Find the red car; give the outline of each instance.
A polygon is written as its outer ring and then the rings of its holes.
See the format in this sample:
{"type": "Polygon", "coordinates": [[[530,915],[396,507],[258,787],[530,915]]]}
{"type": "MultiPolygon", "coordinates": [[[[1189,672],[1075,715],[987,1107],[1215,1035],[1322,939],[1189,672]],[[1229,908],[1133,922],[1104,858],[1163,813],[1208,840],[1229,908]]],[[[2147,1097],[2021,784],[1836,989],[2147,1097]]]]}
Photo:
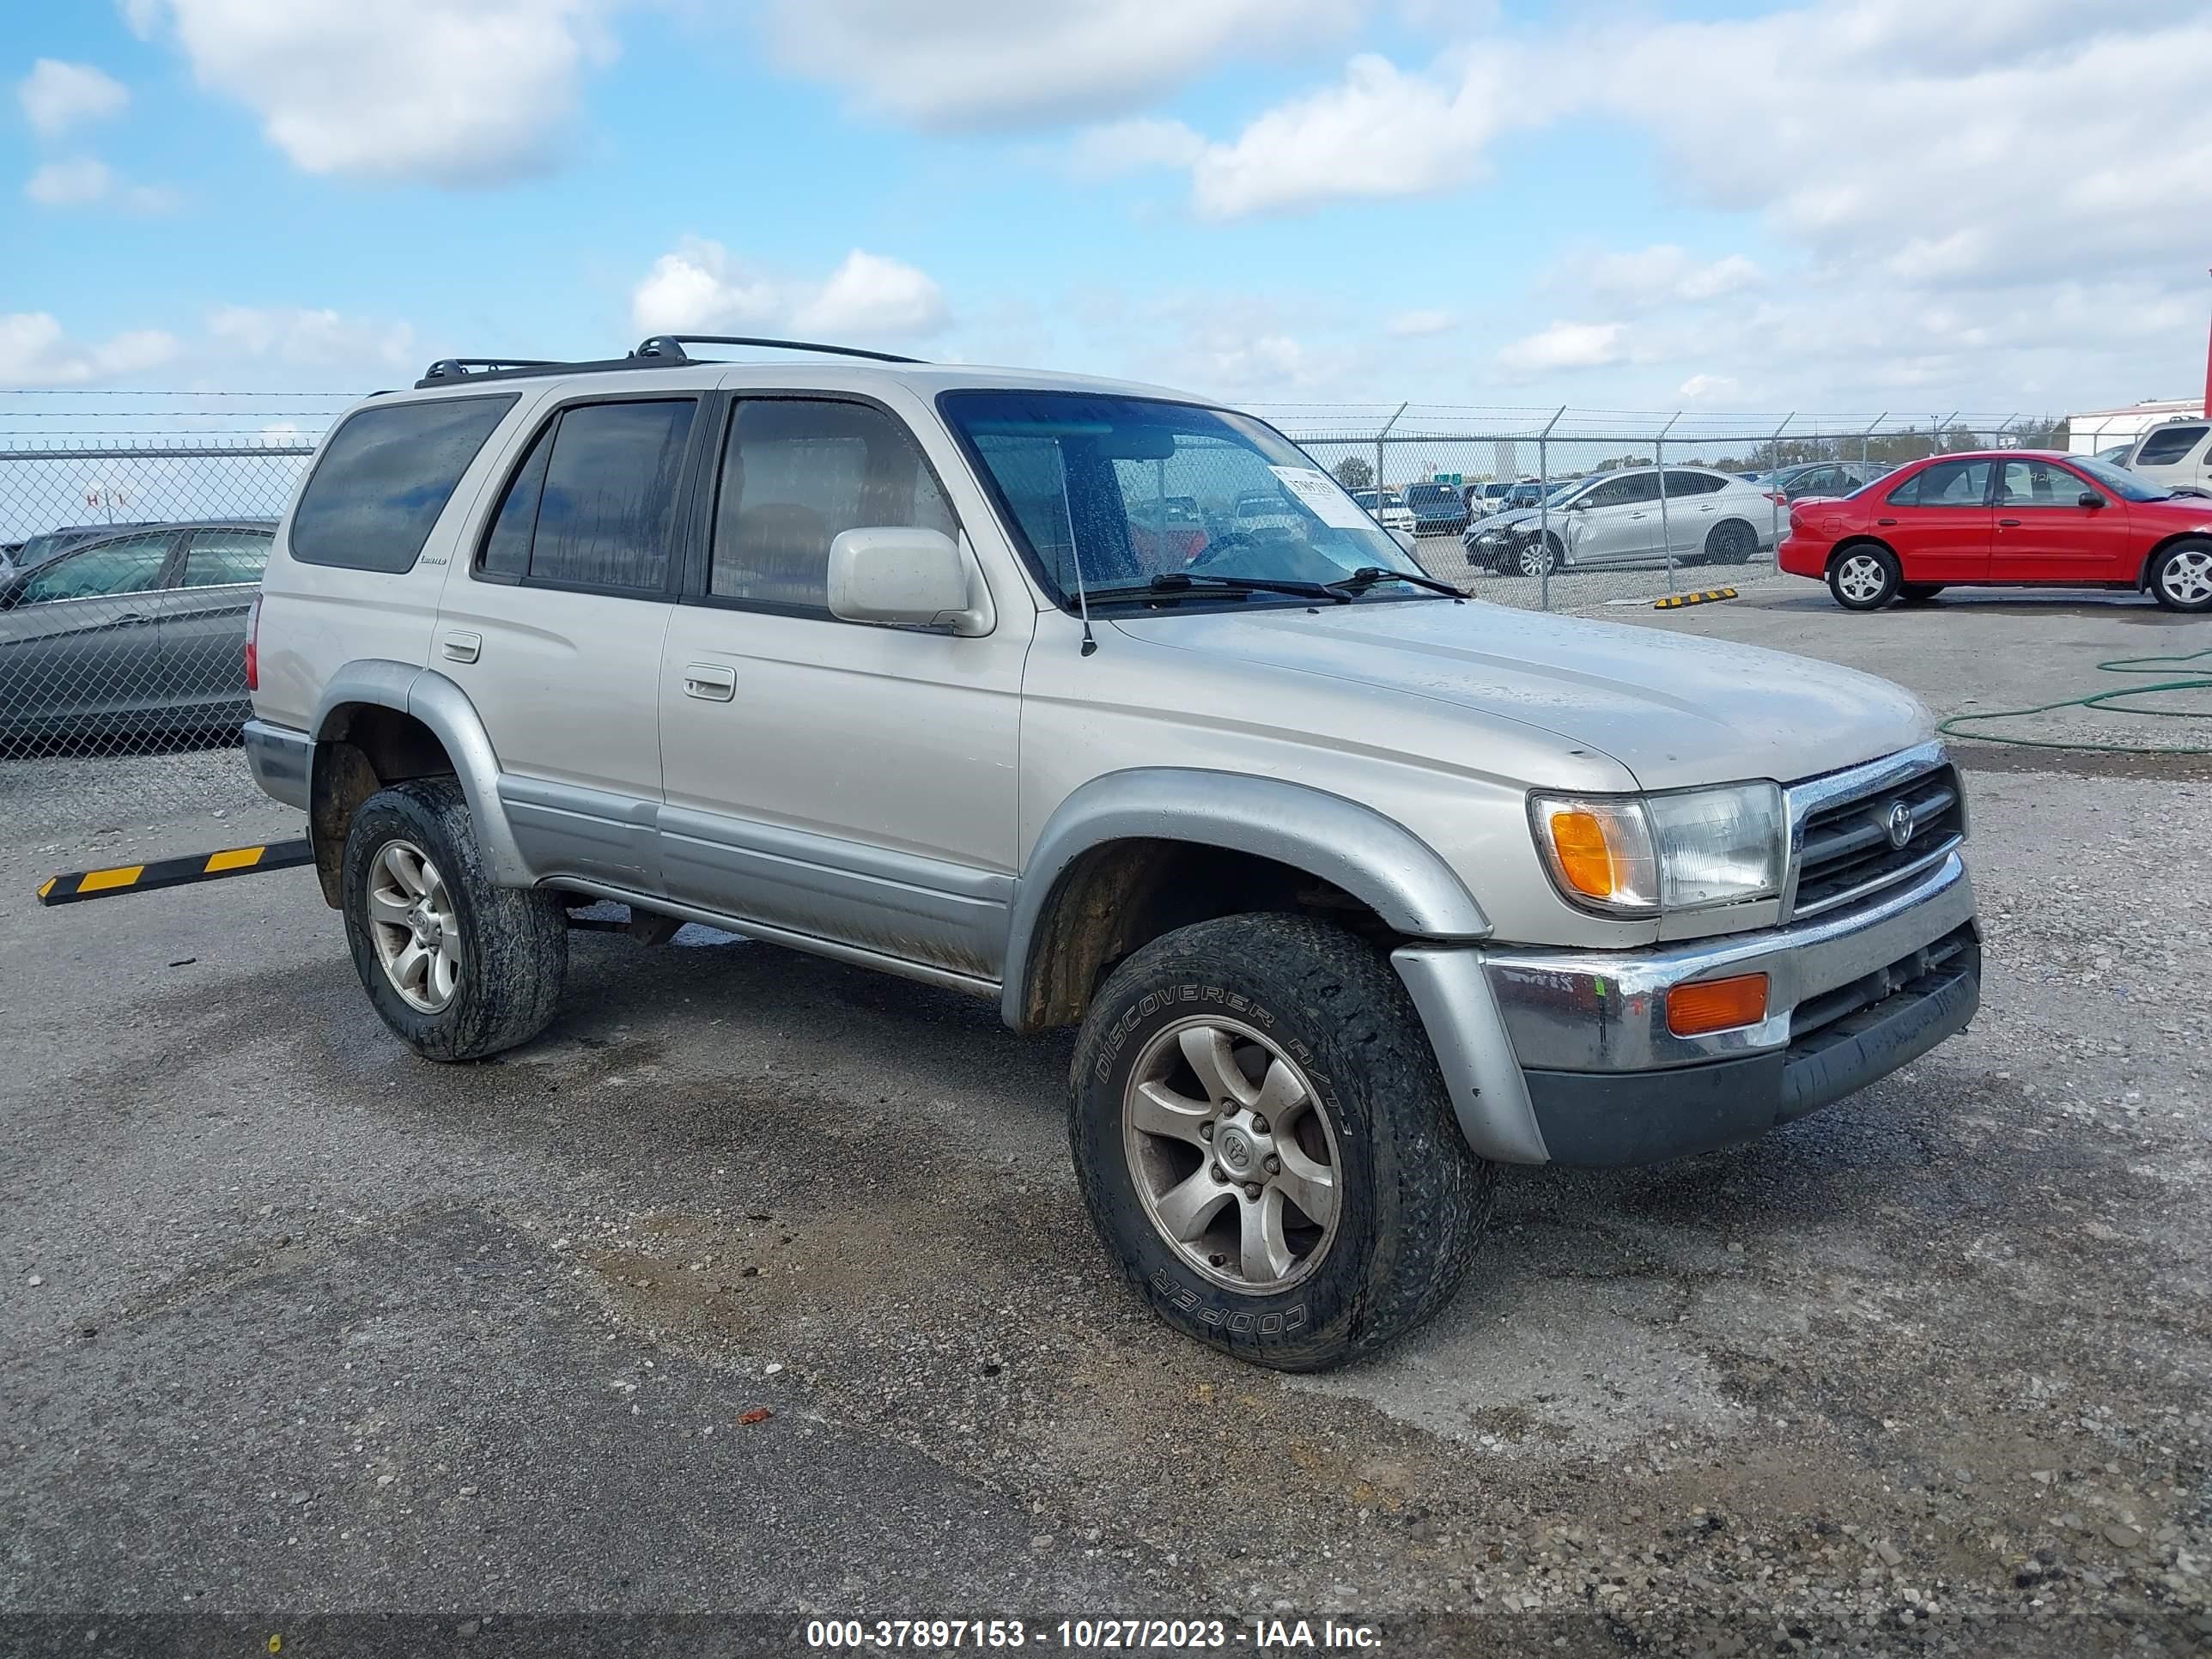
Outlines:
{"type": "Polygon", "coordinates": [[[2148,591],[2166,608],[2191,612],[2212,609],[2212,499],[2176,495],[2124,470],[2087,457],[2011,450],[1942,455],[1901,467],[1844,497],[1803,499],[1791,506],[1790,529],[1778,552],[1781,569],[1826,582],[1837,603],[1850,611],[1873,611],[1898,598],[1923,601],[1949,585],[2091,586],[2148,591]]]}

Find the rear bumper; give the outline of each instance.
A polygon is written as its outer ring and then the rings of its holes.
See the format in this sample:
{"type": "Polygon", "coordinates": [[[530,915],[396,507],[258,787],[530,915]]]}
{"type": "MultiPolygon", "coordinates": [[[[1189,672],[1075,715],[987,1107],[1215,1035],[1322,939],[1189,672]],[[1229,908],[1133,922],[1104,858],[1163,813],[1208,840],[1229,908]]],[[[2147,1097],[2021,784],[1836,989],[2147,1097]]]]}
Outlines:
{"type": "Polygon", "coordinates": [[[313,742],[306,732],[253,719],[246,721],[242,729],[242,739],[248,766],[258,785],[273,799],[304,811],[308,810],[313,742]]]}
{"type": "Polygon", "coordinates": [[[1826,540],[1815,542],[1796,535],[1785,529],[1777,550],[1778,568],[1786,573],[1818,580],[1826,576],[1827,554],[1832,544],[1826,540]]]}
{"type": "Polygon", "coordinates": [[[1608,1165],[1652,1162],[1748,1139],[1865,1086],[1964,1028],[1978,1008],[1982,955],[1971,880],[1958,853],[1869,904],[1799,924],[1638,951],[1505,951],[1469,946],[1404,946],[1393,957],[1422,1016],[1469,1143],[1482,1155],[1508,1162],[1608,1165]],[[1667,994],[1678,984],[1758,971],[1769,976],[1768,1017],[1759,1024],[1692,1038],[1675,1037],[1667,1026],[1667,994]]]}

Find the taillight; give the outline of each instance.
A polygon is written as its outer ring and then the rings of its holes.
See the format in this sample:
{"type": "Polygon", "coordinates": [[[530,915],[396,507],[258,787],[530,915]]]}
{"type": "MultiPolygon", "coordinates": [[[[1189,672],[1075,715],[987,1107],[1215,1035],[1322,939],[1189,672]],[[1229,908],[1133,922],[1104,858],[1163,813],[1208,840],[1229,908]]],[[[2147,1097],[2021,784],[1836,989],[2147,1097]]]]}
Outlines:
{"type": "Polygon", "coordinates": [[[258,592],[250,607],[244,653],[244,672],[246,689],[249,691],[258,690],[258,632],[263,599],[258,592]]]}
{"type": "Polygon", "coordinates": [[[1776,491],[1765,492],[1765,498],[1771,502],[1780,505],[1789,505],[1789,499],[1785,493],[1776,491]]]}

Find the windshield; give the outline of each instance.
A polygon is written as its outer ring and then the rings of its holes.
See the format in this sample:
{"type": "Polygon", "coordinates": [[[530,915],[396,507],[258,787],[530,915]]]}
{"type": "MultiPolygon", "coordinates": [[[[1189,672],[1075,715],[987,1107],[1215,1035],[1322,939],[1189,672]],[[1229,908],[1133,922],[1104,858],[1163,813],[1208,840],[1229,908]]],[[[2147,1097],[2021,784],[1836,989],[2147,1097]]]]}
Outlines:
{"type": "Polygon", "coordinates": [[[2105,489],[2125,501],[2142,502],[2170,499],[2172,492],[2124,469],[2096,458],[2069,457],[2069,463],[2105,489]]]}
{"type": "Polygon", "coordinates": [[[1365,567],[1421,574],[1421,567],[1312,459],[1261,422],[1229,411],[1147,399],[1074,392],[966,391],[941,393],[939,407],[981,470],[1036,571],[1064,605],[1073,605],[1079,572],[1091,598],[1143,587],[1160,575],[1313,582],[1339,581],[1365,567]],[[1156,503],[1180,497],[1195,505],[1191,522],[1164,520],[1156,503]]]}

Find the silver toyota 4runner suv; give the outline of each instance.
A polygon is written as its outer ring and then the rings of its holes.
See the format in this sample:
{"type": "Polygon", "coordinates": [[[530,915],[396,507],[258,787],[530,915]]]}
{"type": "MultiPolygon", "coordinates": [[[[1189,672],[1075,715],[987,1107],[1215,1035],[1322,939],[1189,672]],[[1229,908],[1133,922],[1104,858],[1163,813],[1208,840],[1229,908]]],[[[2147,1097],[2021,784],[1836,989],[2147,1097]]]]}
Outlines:
{"type": "Polygon", "coordinates": [[[992,999],[1018,1032],[1078,1025],[1068,1124],[1083,1194],[1109,1252],[1165,1320],[1264,1365],[1318,1370],[1376,1348],[1440,1309],[1470,1263],[1501,1164],[1639,1164],[1741,1141],[1863,1087],[1965,1027],[1978,1006],[1980,955],[1960,781],[1914,698],[1878,678],[1738,645],[1475,604],[1435,580],[1297,447],[1255,418],[1149,387],[812,349],[775,362],[710,362],[659,337],[617,361],[564,365],[441,362],[413,391],[368,398],[337,424],[277,531],[251,644],[247,757],[265,791],[307,811],[320,881],[376,1012],[422,1056],[466,1061],[530,1041],[556,1014],[571,908],[617,900],[648,942],[689,920],[992,999]]]}

